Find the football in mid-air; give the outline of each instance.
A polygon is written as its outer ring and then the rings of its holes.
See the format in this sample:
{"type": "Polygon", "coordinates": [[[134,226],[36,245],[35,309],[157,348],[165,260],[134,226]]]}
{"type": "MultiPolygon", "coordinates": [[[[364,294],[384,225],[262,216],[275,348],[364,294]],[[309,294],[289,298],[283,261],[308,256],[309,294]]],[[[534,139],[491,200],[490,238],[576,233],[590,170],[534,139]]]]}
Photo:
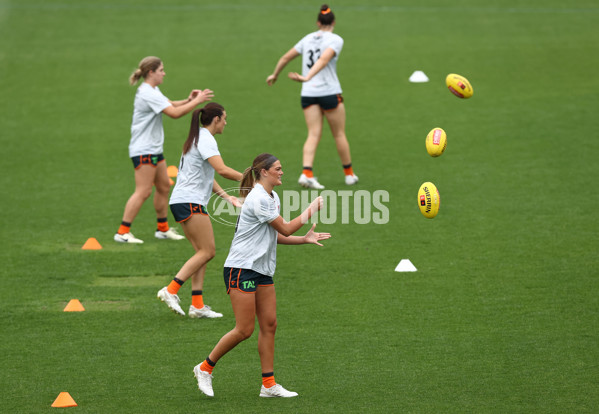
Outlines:
{"type": "Polygon", "coordinates": [[[449,74],[446,78],[446,84],[449,90],[457,97],[466,99],[471,97],[473,94],[473,89],[469,81],[464,77],[460,75],[456,74],[449,74]]]}
{"type": "Polygon", "coordinates": [[[438,213],[440,205],[440,196],[439,192],[434,184],[430,182],[424,182],[420,187],[418,194],[418,201],[420,210],[423,215],[427,218],[433,219],[438,213]]]}
{"type": "Polygon", "coordinates": [[[447,146],[447,137],[445,131],[441,128],[438,127],[431,130],[428,134],[425,141],[426,145],[426,149],[429,155],[433,157],[437,157],[441,155],[445,150],[447,146]]]}

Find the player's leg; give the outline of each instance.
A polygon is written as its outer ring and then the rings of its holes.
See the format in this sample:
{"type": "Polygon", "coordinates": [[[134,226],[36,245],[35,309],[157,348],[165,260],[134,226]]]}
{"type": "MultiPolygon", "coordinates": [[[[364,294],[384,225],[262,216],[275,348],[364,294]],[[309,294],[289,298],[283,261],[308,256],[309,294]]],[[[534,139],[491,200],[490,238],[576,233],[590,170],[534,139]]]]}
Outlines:
{"type": "Polygon", "coordinates": [[[314,104],[304,108],[303,110],[308,132],[306,140],[303,147],[303,160],[302,158],[303,171],[298,182],[303,186],[308,188],[321,189],[325,188],[314,178],[313,171],[313,166],[317,148],[319,144],[322,135],[323,113],[319,105],[314,104]]]}
{"type": "Polygon", "coordinates": [[[346,177],[346,184],[353,184],[358,181],[353,172],[350,146],[347,139],[345,127],[346,125],[346,114],[345,107],[343,102],[339,102],[336,108],[327,110],[324,113],[334,138],[338,154],[340,158],[346,177]]]}
{"type": "Polygon", "coordinates": [[[158,218],[167,216],[168,208],[168,198],[170,190],[170,183],[168,175],[166,162],[164,160],[157,163],[155,170],[154,185],[156,189],[154,196],[154,207],[158,218]]]}
{"type": "Polygon", "coordinates": [[[191,288],[192,302],[188,312],[189,316],[193,318],[218,318],[223,316],[223,314],[213,311],[212,308],[204,303],[203,287],[207,264],[204,264],[200,269],[191,276],[191,288]]]}
{"type": "Polygon", "coordinates": [[[215,363],[224,355],[245,339],[248,339],[253,334],[255,323],[256,314],[255,293],[247,293],[240,290],[232,289],[229,293],[236,323],[234,328],[222,337],[208,357],[215,363]]]}
{"type": "Polygon", "coordinates": [[[323,119],[323,112],[318,105],[311,105],[303,109],[306,125],[308,130],[308,134],[303,149],[303,166],[313,167],[314,160],[317,148],[319,144],[322,135],[323,119]]]}
{"type": "Polygon", "coordinates": [[[229,293],[235,317],[236,323],[234,328],[222,337],[206,359],[202,363],[195,366],[193,370],[198,382],[199,389],[205,394],[209,396],[214,396],[212,385],[212,373],[216,363],[227,353],[244,340],[248,338],[252,335],[254,329],[256,313],[255,298],[255,294],[251,293],[247,293],[233,288],[229,293]]]}
{"type": "Polygon", "coordinates": [[[130,232],[130,228],[133,222],[140,210],[144,202],[151,196],[156,170],[154,166],[150,164],[141,164],[135,170],[135,190],[126,203],[121,225],[118,231],[115,235],[115,240],[121,242],[140,243],[144,242],[133,237],[130,232]]]}
{"type": "MultiPolygon", "coordinates": [[[[200,214],[192,214],[190,218],[182,222],[183,231],[195,250],[195,254],[184,264],[169,285],[165,287],[158,292],[158,297],[168,305],[172,310],[181,315],[185,315],[179,304],[178,292],[184,282],[198,272],[215,256],[215,245],[213,231],[211,221],[208,215],[200,214]]],[[[203,283],[203,272],[201,282],[203,283]]]]}
{"type": "Polygon", "coordinates": [[[274,368],[275,335],[277,326],[276,307],[276,299],[275,284],[266,286],[258,286],[256,293],[256,313],[259,325],[258,348],[260,356],[262,372],[267,373],[272,372],[274,368]]]}
{"type": "Polygon", "coordinates": [[[167,171],[167,167],[166,163],[163,159],[156,164],[156,172],[154,181],[154,185],[156,189],[153,202],[157,218],[157,230],[155,234],[155,238],[163,239],[180,240],[184,238],[184,237],[178,234],[175,230],[170,228],[167,220],[168,210],[168,200],[171,186],[167,171]]]}
{"type": "Polygon", "coordinates": [[[200,214],[193,214],[189,219],[181,223],[183,231],[195,250],[195,254],[185,263],[175,277],[184,282],[197,272],[215,256],[215,244],[212,223],[208,215],[200,214]]]}
{"type": "Polygon", "coordinates": [[[275,335],[277,326],[276,307],[276,297],[274,285],[259,285],[256,294],[256,314],[259,324],[259,328],[258,347],[260,356],[262,373],[262,384],[260,397],[294,397],[299,395],[295,392],[287,390],[275,381],[274,370],[275,335]]]}

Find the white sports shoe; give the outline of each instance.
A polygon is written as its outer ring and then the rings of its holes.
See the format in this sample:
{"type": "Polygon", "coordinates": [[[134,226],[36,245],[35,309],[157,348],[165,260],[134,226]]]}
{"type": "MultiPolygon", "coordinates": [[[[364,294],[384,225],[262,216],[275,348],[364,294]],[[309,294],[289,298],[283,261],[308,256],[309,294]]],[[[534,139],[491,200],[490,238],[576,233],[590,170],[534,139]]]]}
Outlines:
{"type": "Polygon", "coordinates": [[[164,232],[157,230],[155,233],[155,237],[159,239],[160,239],[180,240],[186,238],[183,236],[178,234],[176,230],[172,228],[169,228],[169,230],[165,232],[164,232]]]}
{"type": "Polygon", "coordinates": [[[223,317],[223,314],[214,311],[207,305],[199,309],[191,305],[189,309],[188,313],[191,318],[218,318],[223,317]]]}
{"type": "Polygon", "coordinates": [[[346,185],[353,185],[357,183],[359,179],[358,178],[357,176],[352,174],[353,175],[346,175],[345,177],[345,181],[346,185]]]}
{"type": "Polygon", "coordinates": [[[176,313],[180,315],[185,316],[185,314],[179,304],[180,300],[178,295],[169,293],[166,286],[158,292],[157,297],[162,301],[166,303],[168,307],[176,313]]]}
{"type": "Polygon", "coordinates": [[[210,397],[214,396],[212,385],[212,376],[211,374],[200,369],[201,364],[199,364],[194,367],[193,371],[196,378],[198,382],[198,388],[206,395],[210,397]]]}
{"type": "Polygon", "coordinates": [[[318,182],[316,178],[317,177],[309,178],[304,174],[301,174],[300,178],[298,179],[298,183],[302,186],[306,188],[316,189],[318,190],[326,188],[318,182]]]}
{"type": "Polygon", "coordinates": [[[282,397],[286,398],[298,396],[298,393],[286,390],[284,387],[279,384],[277,384],[270,388],[267,388],[262,385],[260,397],[272,398],[270,397],[282,397]]]}
{"type": "Polygon", "coordinates": [[[114,235],[114,240],[117,242],[125,243],[140,244],[144,244],[143,240],[138,239],[133,236],[131,232],[123,234],[118,234],[118,233],[114,235]]]}

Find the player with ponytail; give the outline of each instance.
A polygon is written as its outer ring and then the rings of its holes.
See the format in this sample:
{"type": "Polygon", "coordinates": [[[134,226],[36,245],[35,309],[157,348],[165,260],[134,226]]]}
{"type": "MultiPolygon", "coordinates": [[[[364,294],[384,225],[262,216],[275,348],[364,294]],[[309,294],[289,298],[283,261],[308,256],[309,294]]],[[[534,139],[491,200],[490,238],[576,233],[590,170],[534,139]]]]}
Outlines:
{"type": "Polygon", "coordinates": [[[276,308],[276,298],[273,278],[276,266],[276,244],[315,244],[321,246],[320,241],[330,238],[330,233],[314,233],[315,223],[304,236],[293,236],[323,205],[323,197],[317,197],[303,213],[287,223],[280,215],[280,201],[274,187],[282,184],[281,178],[283,174],[281,163],[274,155],[264,153],[255,158],[251,167],[246,169],[241,182],[240,194],[245,197],[229,253],[224,266],[224,281],[235,315],[235,327],[223,336],[206,359],[193,370],[198,382],[199,389],[208,396],[214,396],[212,385],[212,373],[216,363],[226,354],[240,343],[251,336],[254,330],[256,318],[259,324],[258,345],[262,374],[262,385],[260,397],[293,397],[299,394],[287,390],[275,382],[274,367],[275,334],[277,325],[276,308]]]}
{"type": "Polygon", "coordinates": [[[129,155],[135,169],[135,190],[126,203],[120,227],[114,237],[115,242],[143,244],[141,239],[134,237],[130,230],[133,222],[145,201],[151,196],[153,188],[155,186],[154,205],[157,217],[157,228],[154,236],[159,239],[179,240],[184,238],[168,225],[167,217],[168,211],[168,197],[170,189],[170,184],[163,152],[164,134],[162,119],[163,113],[172,118],[179,118],[190,112],[198,105],[209,100],[213,97],[213,92],[208,89],[201,90],[197,89],[192,90],[186,100],[172,101],[162,94],[158,86],[162,84],[165,74],[163,62],[158,57],[150,56],[141,60],[137,68],[130,76],[129,83],[134,86],[140,79],[144,79],[136,92],[131,128],[131,138],[129,146],[129,155]]]}
{"type": "Polygon", "coordinates": [[[206,207],[213,192],[236,207],[242,207],[237,198],[229,195],[221,188],[214,178],[215,172],[225,179],[240,181],[243,174],[226,165],[221,156],[214,136],[223,133],[226,123],[227,113],[222,105],[212,102],[193,112],[188,137],[183,146],[183,152],[180,160],[178,177],[170,199],[170,207],[175,220],[180,223],[188,240],[196,252],[181,268],[169,285],[159,291],[158,296],[167,306],[180,315],[186,315],[179,304],[178,291],[187,279],[191,278],[192,302],[188,313],[191,318],[215,318],[224,316],[203,303],[203,285],[207,263],[215,256],[215,243],[212,225],[206,207]]]}

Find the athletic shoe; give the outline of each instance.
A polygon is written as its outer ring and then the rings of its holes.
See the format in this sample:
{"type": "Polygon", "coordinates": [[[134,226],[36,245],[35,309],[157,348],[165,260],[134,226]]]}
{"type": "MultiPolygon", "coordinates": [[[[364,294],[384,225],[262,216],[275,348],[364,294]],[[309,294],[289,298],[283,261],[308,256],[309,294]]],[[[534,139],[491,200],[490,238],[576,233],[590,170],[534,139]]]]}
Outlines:
{"type": "Polygon", "coordinates": [[[158,292],[157,297],[162,301],[166,303],[168,307],[176,313],[180,315],[185,316],[185,314],[179,304],[180,300],[178,295],[169,293],[166,286],[158,292]]]}
{"type": "Polygon", "coordinates": [[[357,183],[359,179],[358,178],[357,176],[352,174],[353,175],[346,175],[345,177],[345,181],[346,185],[353,185],[357,183]]]}
{"type": "Polygon", "coordinates": [[[117,242],[125,243],[138,244],[144,244],[143,240],[138,239],[133,236],[132,233],[128,232],[130,233],[120,234],[118,233],[114,235],[114,240],[117,242]]]}
{"type": "Polygon", "coordinates": [[[218,318],[223,317],[223,314],[214,311],[207,305],[199,309],[191,305],[188,313],[191,318],[218,318]]]}
{"type": "Polygon", "coordinates": [[[308,188],[320,190],[326,188],[318,182],[316,178],[317,177],[309,178],[304,174],[301,174],[300,178],[298,179],[298,183],[302,186],[306,188],[308,188]]]}
{"type": "Polygon", "coordinates": [[[212,385],[212,376],[211,374],[200,369],[201,364],[199,364],[194,367],[193,371],[196,378],[198,382],[198,388],[206,395],[210,397],[214,396],[212,385]]]}
{"type": "Polygon", "coordinates": [[[155,233],[155,237],[159,239],[160,239],[180,240],[186,238],[183,236],[178,234],[176,230],[172,228],[169,228],[169,230],[165,232],[164,232],[157,230],[155,233]]]}
{"type": "Polygon", "coordinates": [[[286,398],[298,396],[298,393],[286,390],[284,387],[279,384],[275,384],[273,387],[267,388],[262,385],[260,397],[272,398],[270,397],[282,397],[286,398]]]}

